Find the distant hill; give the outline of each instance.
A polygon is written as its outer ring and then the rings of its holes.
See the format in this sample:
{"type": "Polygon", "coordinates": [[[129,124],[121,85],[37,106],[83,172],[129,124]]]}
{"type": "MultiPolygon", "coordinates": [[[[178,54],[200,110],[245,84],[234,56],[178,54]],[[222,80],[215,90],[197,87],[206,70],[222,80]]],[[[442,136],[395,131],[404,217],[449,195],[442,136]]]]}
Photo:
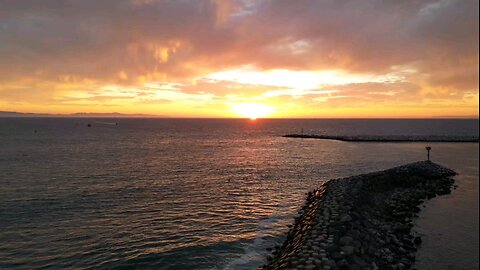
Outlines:
{"type": "Polygon", "coordinates": [[[89,113],[83,112],[68,114],[55,114],[33,113],[10,112],[8,111],[0,111],[0,117],[65,117],[88,118],[165,118],[165,116],[158,115],[140,114],[124,114],[116,112],[110,113],[89,113]]]}

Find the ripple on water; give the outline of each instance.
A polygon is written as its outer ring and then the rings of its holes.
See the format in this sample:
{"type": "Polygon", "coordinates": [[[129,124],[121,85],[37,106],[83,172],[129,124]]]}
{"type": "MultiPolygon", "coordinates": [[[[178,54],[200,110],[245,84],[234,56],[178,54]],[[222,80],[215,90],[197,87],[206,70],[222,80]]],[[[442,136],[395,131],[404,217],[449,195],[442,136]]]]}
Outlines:
{"type": "MultiPolygon", "coordinates": [[[[278,136],[298,129],[300,125],[311,132],[366,133],[415,127],[414,134],[436,130],[442,133],[450,131],[452,123],[430,125],[426,122],[352,122],[325,120],[257,121],[253,127],[246,122],[234,120],[173,120],[119,119],[117,128],[85,128],[81,119],[36,119],[10,120],[0,119],[0,172],[0,268],[9,269],[55,268],[114,269],[126,269],[134,267],[145,269],[252,269],[264,261],[265,249],[282,242],[282,236],[296,211],[302,204],[306,192],[324,180],[381,169],[424,158],[424,144],[356,144],[328,141],[290,140],[278,136]],[[41,132],[32,134],[32,126],[41,132]]],[[[455,122],[462,134],[470,131],[478,134],[478,125],[472,129],[469,124],[455,122]]],[[[434,146],[435,155],[444,150],[434,146]]],[[[463,159],[460,155],[451,158],[463,159]]]]}

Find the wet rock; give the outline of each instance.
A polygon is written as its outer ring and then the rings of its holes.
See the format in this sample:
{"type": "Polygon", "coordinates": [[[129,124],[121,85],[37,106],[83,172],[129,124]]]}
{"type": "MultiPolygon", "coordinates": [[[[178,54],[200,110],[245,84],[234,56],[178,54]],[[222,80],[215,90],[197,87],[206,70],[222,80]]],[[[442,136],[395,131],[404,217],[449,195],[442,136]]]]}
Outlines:
{"type": "Polygon", "coordinates": [[[345,253],[345,255],[349,256],[347,255],[351,255],[355,252],[355,248],[352,246],[344,246],[340,249],[345,253]]]}
{"type": "Polygon", "coordinates": [[[368,265],[366,261],[362,258],[358,256],[354,256],[356,255],[352,256],[351,261],[352,263],[361,267],[366,267],[368,265]]]}
{"type": "Polygon", "coordinates": [[[347,214],[346,214],[342,216],[340,220],[340,221],[344,223],[344,222],[348,222],[352,220],[351,216],[347,214]]]}
{"type": "Polygon", "coordinates": [[[344,245],[348,245],[352,243],[353,242],[353,238],[349,236],[344,236],[342,237],[341,237],[339,241],[340,243],[340,244],[344,245]]]}
{"type": "Polygon", "coordinates": [[[349,265],[348,261],[345,259],[340,260],[338,263],[337,261],[337,266],[341,269],[349,269],[348,265],[349,267],[349,265]]]}
{"type": "Polygon", "coordinates": [[[343,255],[338,252],[334,252],[331,254],[331,258],[336,261],[338,261],[344,258],[344,255],[343,255]]]}
{"type": "Polygon", "coordinates": [[[333,260],[328,260],[327,262],[326,260],[326,265],[331,266],[329,267],[334,268],[336,266],[336,262],[333,260]]]}
{"type": "Polygon", "coordinates": [[[416,236],[414,239],[414,244],[418,246],[419,245],[422,243],[422,240],[420,236],[416,236]]]}

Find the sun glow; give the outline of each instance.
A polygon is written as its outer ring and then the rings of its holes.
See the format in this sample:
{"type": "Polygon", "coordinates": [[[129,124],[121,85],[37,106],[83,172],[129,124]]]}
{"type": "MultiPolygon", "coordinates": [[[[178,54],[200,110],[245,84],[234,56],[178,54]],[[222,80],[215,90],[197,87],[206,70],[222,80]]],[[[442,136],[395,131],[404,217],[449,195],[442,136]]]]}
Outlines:
{"type": "Polygon", "coordinates": [[[274,69],[268,70],[262,70],[251,65],[247,65],[239,68],[221,71],[209,75],[205,78],[220,81],[228,81],[243,84],[283,87],[294,89],[316,89],[322,85],[342,85],[355,83],[380,82],[398,81],[403,78],[399,75],[394,73],[378,75],[364,74],[353,74],[340,70],[325,70],[321,71],[303,70],[274,69]]]}
{"type": "Polygon", "coordinates": [[[241,103],[239,104],[233,104],[232,106],[232,110],[234,113],[243,117],[249,118],[253,120],[260,118],[267,117],[273,113],[274,109],[272,106],[262,104],[252,103],[241,103]]]}

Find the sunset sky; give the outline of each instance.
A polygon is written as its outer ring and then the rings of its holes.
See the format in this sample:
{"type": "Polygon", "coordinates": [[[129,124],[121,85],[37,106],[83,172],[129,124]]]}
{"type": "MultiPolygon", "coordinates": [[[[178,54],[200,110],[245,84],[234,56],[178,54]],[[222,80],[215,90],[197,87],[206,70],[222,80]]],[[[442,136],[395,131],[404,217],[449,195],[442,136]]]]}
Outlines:
{"type": "Polygon", "coordinates": [[[42,0],[0,0],[0,111],[51,113],[104,112],[137,113],[177,117],[382,117],[463,117],[478,116],[479,5],[477,0],[427,0],[423,1],[363,0],[176,0],[80,0],[76,1],[42,0]]]}

